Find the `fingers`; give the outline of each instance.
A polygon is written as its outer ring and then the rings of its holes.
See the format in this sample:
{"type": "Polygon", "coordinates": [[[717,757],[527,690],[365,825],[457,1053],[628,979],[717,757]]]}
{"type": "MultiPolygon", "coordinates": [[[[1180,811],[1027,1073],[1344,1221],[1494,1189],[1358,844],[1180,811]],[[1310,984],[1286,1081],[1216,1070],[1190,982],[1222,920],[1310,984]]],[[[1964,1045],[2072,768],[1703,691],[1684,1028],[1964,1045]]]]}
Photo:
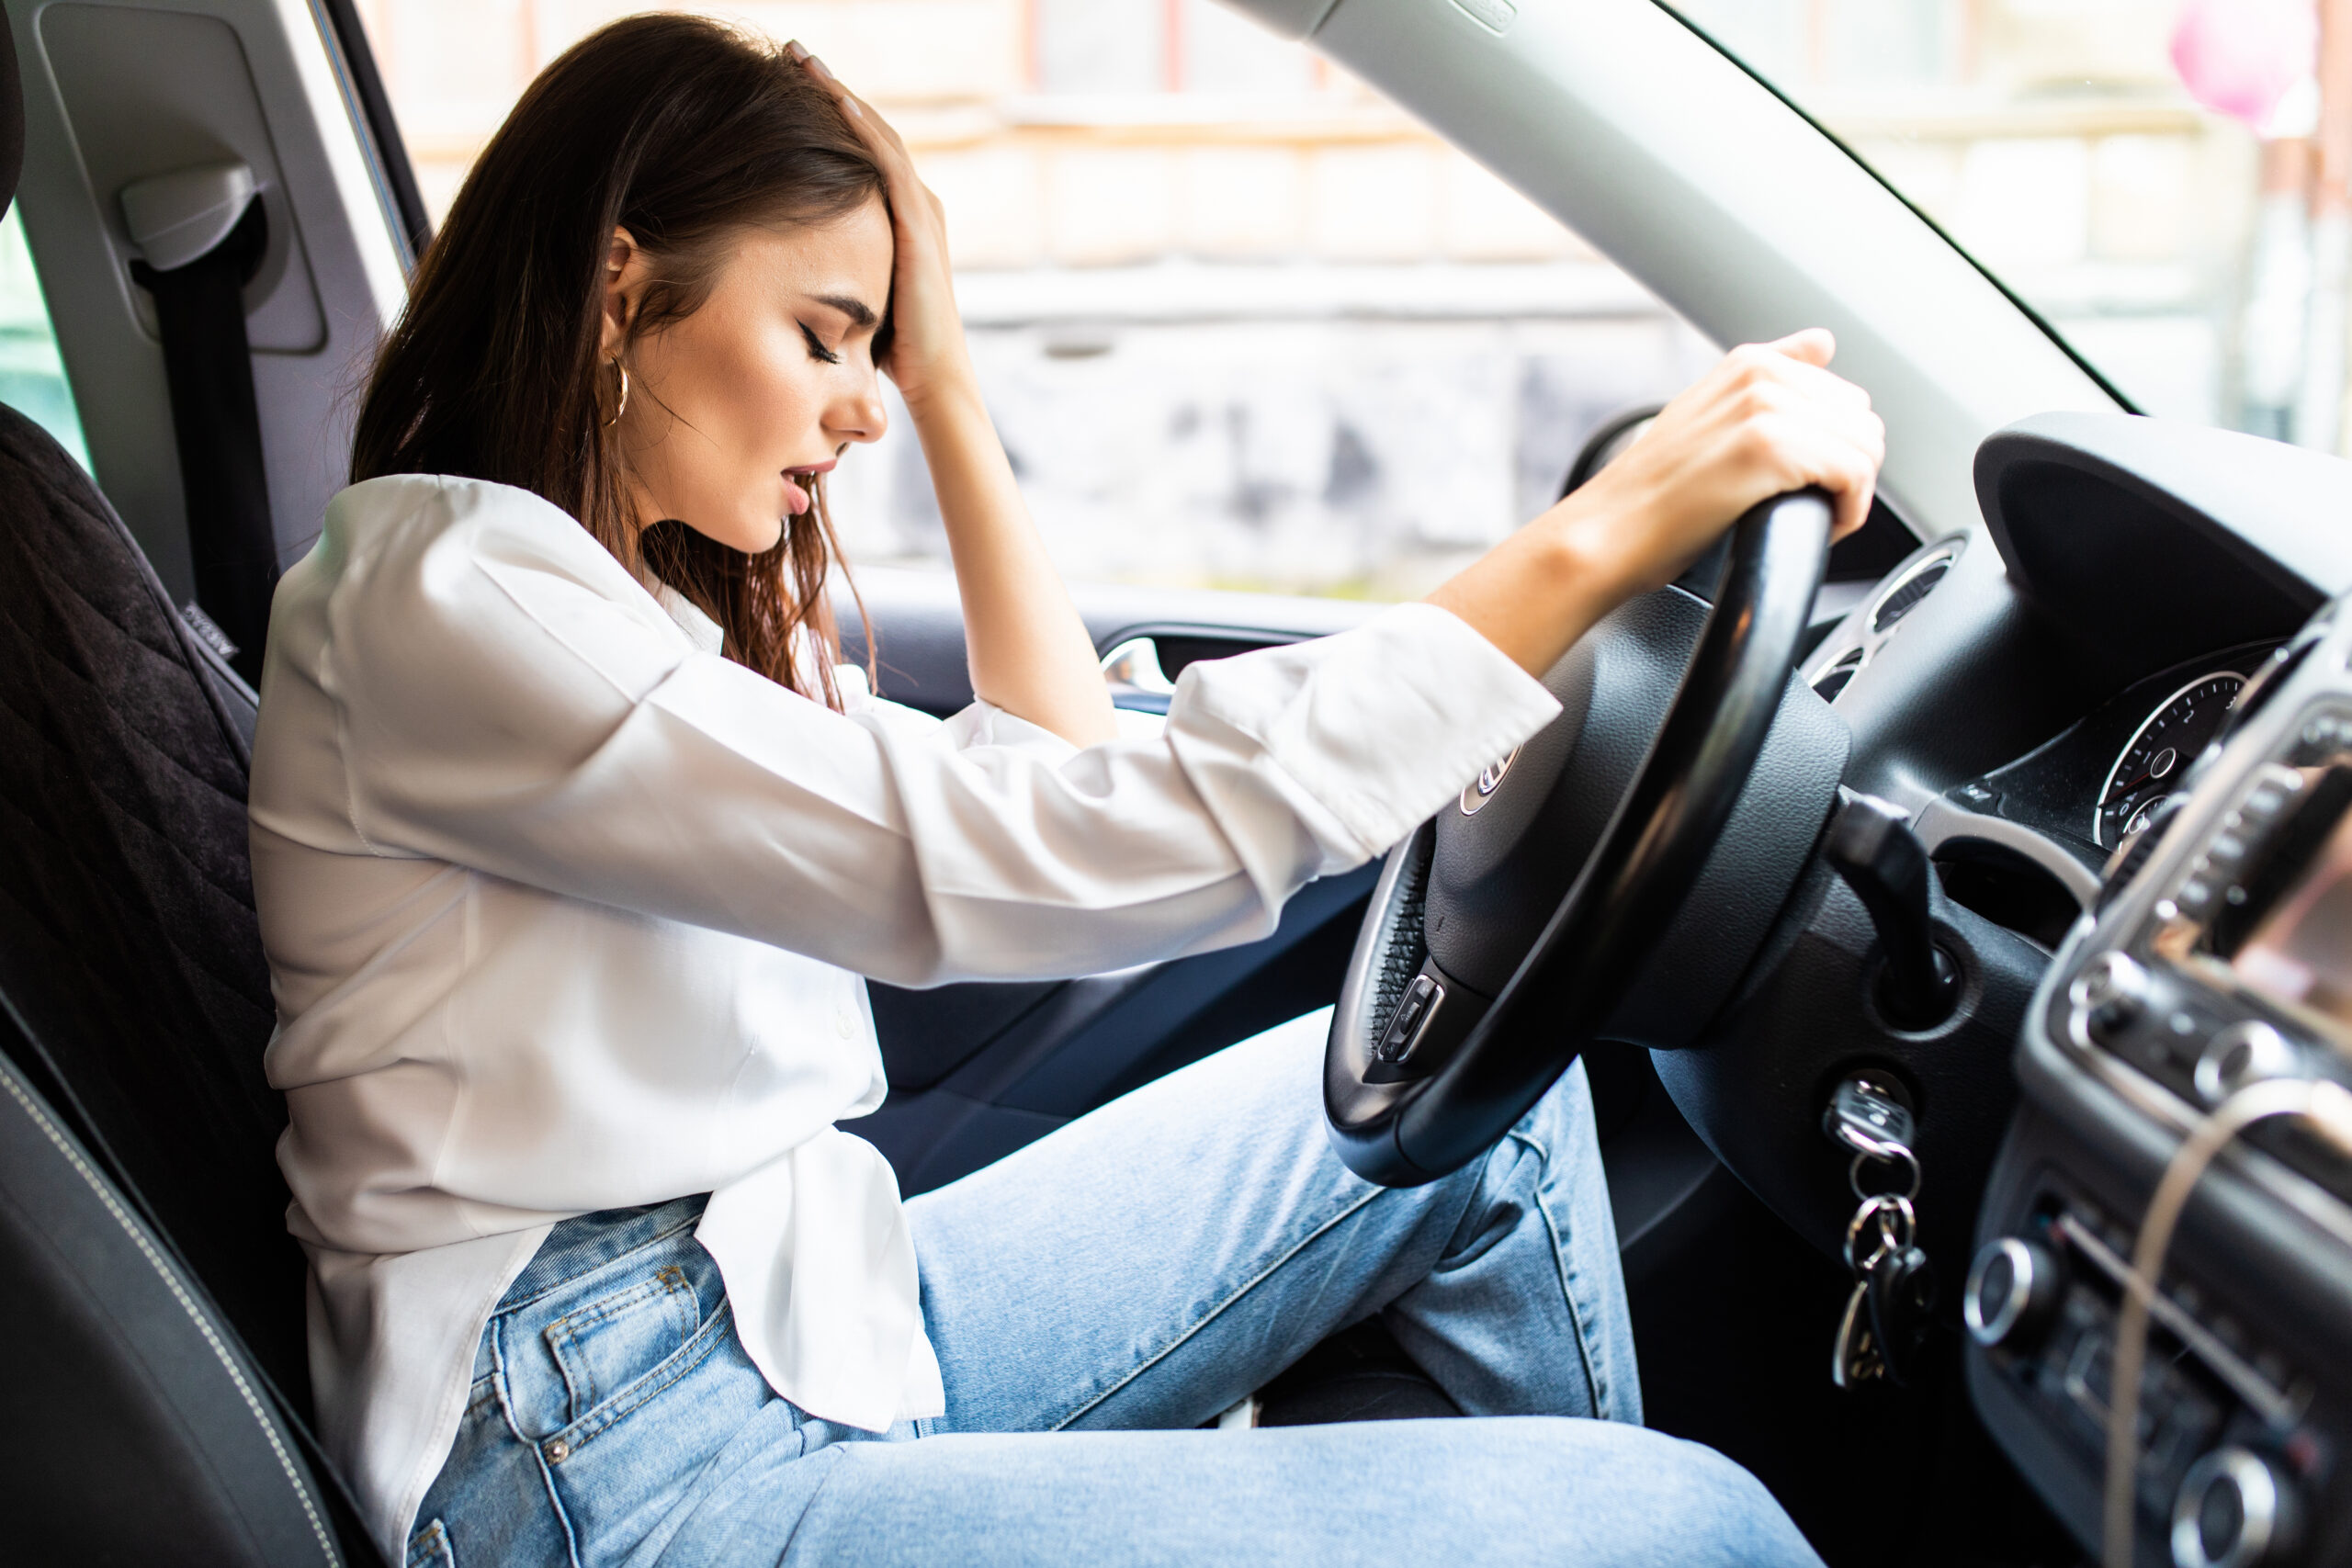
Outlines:
{"type": "Polygon", "coordinates": [[[1724,498],[1735,513],[1765,496],[1817,484],[1833,497],[1837,537],[1859,528],[1868,514],[1884,447],[1884,430],[1866,391],[1825,368],[1836,347],[1830,333],[1816,328],[1770,343],[1742,345],[1729,352],[1714,371],[1676,400],[1656,427],[1693,457],[1710,450],[1719,455],[1724,498]]]}
{"type": "Polygon", "coordinates": [[[906,163],[905,146],[893,127],[842,83],[821,59],[795,39],[785,44],[784,52],[801,66],[831,95],[864,142],[888,163],[906,163]]]}
{"type": "Polygon", "coordinates": [[[1843,537],[1860,526],[1868,515],[1884,451],[1883,428],[1877,416],[1865,411],[1825,410],[1817,407],[1792,416],[1776,439],[1805,483],[1818,485],[1831,493],[1834,504],[1833,537],[1843,537]]]}
{"type": "Polygon", "coordinates": [[[907,240],[905,226],[922,214],[933,231],[944,226],[944,209],[934,193],[922,184],[903,141],[893,126],[842,85],[820,58],[795,39],[785,44],[785,52],[832,96],[855,132],[880,166],[895,223],[900,226],[902,247],[907,240]]]}
{"type": "Polygon", "coordinates": [[[1823,454],[1819,480],[1831,493],[1834,502],[1833,539],[1842,538],[1860,528],[1866,520],[1871,508],[1882,452],[1872,446],[1842,442],[1823,454]]]}
{"type": "Polygon", "coordinates": [[[1826,367],[1836,353],[1835,336],[1826,329],[1815,327],[1803,330],[1761,346],[1815,367],[1826,367]]]}
{"type": "Polygon", "coordinates": [[[1780,414],[1782,436],[1806,450],[1799,467],[1807,470],[1807,482],[1821,483],[1838,497],[1839,534],[1859,526],[1868,512],[1877,469],[1884,457],[1884,427],[1864,389],[1825,368],[1837,348],[1833,335],[1815,327],[1768,344],[1745,346],[1727,355],[1735,383],[1742,389],[1746,406],[1780,414]]]}
{"type": "Polygon", "coordinates": [[[1834,340],[1826,329],[1812,329],[1774,343],[1742,344],[1724,355],[1722,370],[1734,385],[1749,385],[1763,381],[1778,382],[1822,399],[1845,401],[1867,409],[1870,397],[1862,389],[1825,368],[1834,350],[1834,340]]]}

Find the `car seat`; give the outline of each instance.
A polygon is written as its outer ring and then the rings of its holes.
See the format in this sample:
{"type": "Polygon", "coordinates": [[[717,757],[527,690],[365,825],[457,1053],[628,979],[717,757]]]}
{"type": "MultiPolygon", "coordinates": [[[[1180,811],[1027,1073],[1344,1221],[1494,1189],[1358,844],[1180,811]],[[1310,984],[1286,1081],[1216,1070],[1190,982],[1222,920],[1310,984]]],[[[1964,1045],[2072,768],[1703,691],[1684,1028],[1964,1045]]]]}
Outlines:
{"type": "MultiPolygon", "coordinates": [[[[76,463],[29,419],[0,407],[0,1377],[9,1418],[0,1425],[0,1495],[12,1561],[93,1563],[339,1564],[379,1560],[308,1431],[301,1256],[283,1226],[287,1194],[272,1156],[285,1109],[261,1071],[275,1013],[252,904],[243,806],[253,694],[191,635],[122,524],[76,463]]],[[[0,28],[0,209],[12,199],[23,152],[23,109],[12,37],[0,28]]]]}

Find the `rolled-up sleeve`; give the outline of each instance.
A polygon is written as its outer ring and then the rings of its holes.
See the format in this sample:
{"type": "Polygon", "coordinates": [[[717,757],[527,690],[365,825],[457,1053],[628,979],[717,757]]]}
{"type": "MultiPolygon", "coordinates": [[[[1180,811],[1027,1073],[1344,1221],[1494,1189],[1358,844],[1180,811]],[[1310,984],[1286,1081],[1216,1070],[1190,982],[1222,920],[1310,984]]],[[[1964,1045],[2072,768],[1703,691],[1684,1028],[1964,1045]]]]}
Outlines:
{"type": "Polygon", "coordinates": [[[835,713],[722,658],[685,647],[622,570],[558,513],[460,507],[458,516],[391,527],[345,570],[330,602],[317,678],[336,705],[353,829],[376,853],[435,857],[570,897],[732,932],[902,985],[1089,973],[1245,940],[1265,932],[1298,886],[1376,855],[1558,711],[1549,693],[1452,615],[1428,605],[1401,605],[1345,634],[1187,668],[1161,734],[1080,749],[984,703],[944,722],[865,697],[835,713]]]}

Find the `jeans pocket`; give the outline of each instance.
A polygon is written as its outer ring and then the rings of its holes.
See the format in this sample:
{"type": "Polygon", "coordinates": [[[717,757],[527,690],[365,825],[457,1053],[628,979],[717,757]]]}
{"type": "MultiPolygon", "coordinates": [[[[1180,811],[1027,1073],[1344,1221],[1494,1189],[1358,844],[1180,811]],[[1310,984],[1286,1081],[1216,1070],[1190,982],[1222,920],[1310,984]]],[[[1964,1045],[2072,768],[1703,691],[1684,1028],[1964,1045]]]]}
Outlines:
{"type": "Polygon", "coordinates": [[[443,1519],[436,1517],[413,1533],[410,1539],[405,1568],[457,1568],[443,1519]]]}
{"type": "Polygon", "coordinates": [[[565,1390],[564,1427],[582,1421],[611,1397],[650,1372],[687,1345],[702,1323],[701,1304],[693,1281],[677,1263],[665,1263],[618,1289],[564,1313],[541,1329],[541,1336],[565,1390]]]}

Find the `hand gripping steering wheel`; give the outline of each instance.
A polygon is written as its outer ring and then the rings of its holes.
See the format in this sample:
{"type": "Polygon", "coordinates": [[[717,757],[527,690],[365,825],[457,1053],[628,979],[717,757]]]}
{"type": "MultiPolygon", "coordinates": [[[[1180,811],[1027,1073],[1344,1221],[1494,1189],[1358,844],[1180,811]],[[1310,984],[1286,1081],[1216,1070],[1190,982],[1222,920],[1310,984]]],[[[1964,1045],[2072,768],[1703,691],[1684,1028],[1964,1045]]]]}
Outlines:
{"type": "Polygon", "coordinates": [[[1699,878],[1751,773],[1779,709],[1824,571],[1833,512],[1820,491],[1782,494],[1750,510],[1733,529],[1719,590],[1655,739],[1641,755],[1640,717],[1599,736],[1605,689],[1588,645],[1640,638],[1662,613],[1638,599],[1595,629],[1545,677],[1565,712],[1390,853],[1360,933],[1326,1044],[1325,1111],[1336,1150],[1357,1174],[1387,1186],[1419,1185],[1451,1172],[1498,1143],[1610,1021],[1699,878]],[[1579,863],[1573,857],[1579,815],[1591,816],[1594,787],[1634,771],[1579,863]]]}

